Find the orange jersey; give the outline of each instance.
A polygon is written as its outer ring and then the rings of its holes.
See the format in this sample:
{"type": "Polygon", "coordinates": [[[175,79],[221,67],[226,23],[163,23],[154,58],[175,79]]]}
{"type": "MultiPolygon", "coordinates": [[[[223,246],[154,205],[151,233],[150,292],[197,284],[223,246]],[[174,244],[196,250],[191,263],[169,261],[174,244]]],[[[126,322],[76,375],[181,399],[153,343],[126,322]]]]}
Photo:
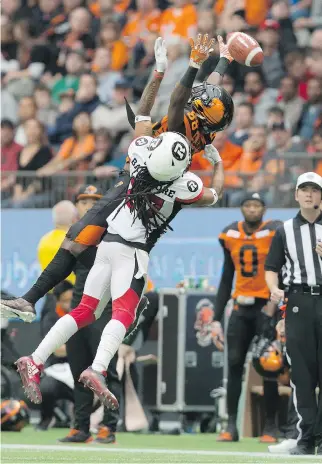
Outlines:
{"type": "MultiPolygon", "coordinates": [[[[200,129],[199,121],[196,115],[193,111],[190,111],[185,114],[184,118],[185,134],[192,146],[193,154],[196,154],[203,151],[206,144],[206,140],[203,134],[200,129]]],[[[168,116],[164,116],[161,120],[153,125],[153,135],[157,136],[164,132],[168,131],[168,116]]],[[[212,141],[215,137],[215,132],[209,135],[212,141]]]]}
{"type": "Polygon", "coordinates": [[[219,236],[220,243],[230,254],[234,265],[236,281],[235,282],[235,290],[233,294],[233,298],[240,296],[268,299],[270,293],[265,281],[265,275],[264,264],[273,238],[277,228],[282,223],[279,221],[266,221],[262,222],[259,228],[251,235],[247,235],[244,230],[243,221],[233,223],[224,229],[224,230],[219,236]]]}

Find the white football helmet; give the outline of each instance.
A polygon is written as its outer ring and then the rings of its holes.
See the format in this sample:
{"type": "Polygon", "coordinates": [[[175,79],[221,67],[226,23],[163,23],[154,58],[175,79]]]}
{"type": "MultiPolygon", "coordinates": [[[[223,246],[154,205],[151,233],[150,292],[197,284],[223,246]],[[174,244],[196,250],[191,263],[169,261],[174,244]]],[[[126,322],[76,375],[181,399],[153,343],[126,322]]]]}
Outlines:
{"type": "Polygon", "coordinates": [[[190,144],[186,137],[176,132],[165,132],[152,140],[148,148],[151,152],[146,162],[147,169],[153,178],[161,182],[170,182],[175,180],[182,176],[189,166],[191,161],[191,149],[190,144]]]}

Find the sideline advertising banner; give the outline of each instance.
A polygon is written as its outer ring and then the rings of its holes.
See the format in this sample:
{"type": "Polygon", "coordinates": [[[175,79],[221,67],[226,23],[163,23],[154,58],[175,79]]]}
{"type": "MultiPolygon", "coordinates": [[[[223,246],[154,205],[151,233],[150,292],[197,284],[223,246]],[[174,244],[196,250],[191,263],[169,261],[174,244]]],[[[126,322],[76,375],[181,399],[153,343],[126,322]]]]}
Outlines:
{"type": "MultiPolygon", "coordinates": [[[[173,287],[185,277],[197,278],[201,276],[207,276],[210,284],[217,286],[220,278],[223,262],[223,253],[218,241],[218,236],[222,229],[234,221],[242,219],[240,210],[233,208],[185,208],[172,223],[173,232],[169,231],[159,242],[151,254],[149,275],[157,288],[168,287],[173,287]]],[[[43,209],[36,210],[2,210],[2,226],[1,245],[2,249],[1,272],[1,282],[2,288],[17,296],[23,294],[33,283],[41,271],[37,259],[37,246],[40,239],[44,234],[52,229],[51,210],[43,209]]],[[[265,217],[269,219],[287,220],[297,214],[295,209],[269,209],[265,217]]]]}

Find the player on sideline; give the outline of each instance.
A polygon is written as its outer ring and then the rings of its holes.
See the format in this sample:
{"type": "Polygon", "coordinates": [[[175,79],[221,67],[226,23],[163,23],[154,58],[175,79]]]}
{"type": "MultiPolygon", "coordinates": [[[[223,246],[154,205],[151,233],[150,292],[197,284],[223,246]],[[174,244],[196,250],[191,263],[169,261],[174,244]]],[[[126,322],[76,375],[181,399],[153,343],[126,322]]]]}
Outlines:
{"type": "MultiPolygon", "coordinates": [[[[117,204],[119,197],[125,194],[129,184],[128,166],[126,165],[117,182],[95,206],[79,221],[71,227],[61,247],[51,262],[28,292],[20,298],[12,300],[1,301],[1,312],[4,317],[19,317],[28,323],[34,320],[36,316],[34,305],[40,298],[71,273],[78,259],[90,269],[96,254],[96,247],[106,230],[106,219],[117,204]]],[[[200,132],[199,124],[184,114],[184,106],[190,95],[194,79],[200,66],[208,58],[214,43],[213,39],[208,42],[208,36],[198,37],[196,43],[191,42],[192,49],[190,59],[190,66],[174,91],[171,106],[174,111],[171,110],[170,119],[175,122],[177,115],[176,111],[180,111],[181,118],[184,122],[188,138],[192,141],[195,152],[205,148],[206,139],[200,132]],[[176,100],[175,95],[178,91],[180,99],[176,100]]],[[[142,96],[138,113],[142,115],[146,114],[146,108],[154,103],[155,98],[167,66],[166,48],[163,39],[158,38],[155,45],[156,71],[153,78],[147,86],[142,96]]],[[[209,78],[213,82],[220,82],[223,74],[227,68],[231,59],[223,40],[219,37],[220,43],[221,57],[215,71],[209,78]]],[[[224,107],[219,98],[209,100],[204,104],[205,108],[224,107]]],[[[233,106],[230,105],[222,119],[224,122],[231,121],[233,114],[233,106]]],[[[205,150],[205,156],[213,163],[213,150],[205,150]]],[[[142,298],[138,313],[144,308],[146,301],[142,298]]],[[[208,121],[207,117],[203,117],[197,121],[208,121]]],[[[163,128],[161,132],[166,128],[162,123],[163,128]]],[[[179,131],[183,131],[182,126],[179,131]]]]}
{"type": "MultiPolygon", "coordinates": [[[[219,236],[219,240],[224,252],[224,264],[222,276],[217,294],[215,320],[221,321],[226,304],[231,297],[231,293],[234,275],[236,275],[235,289],[233,294],[234,306],[227,328],[228,370],[227,400],[228,416],[228,429],[220,434],[218,441],[230,442],[239,440],[237,428],[237,412],[242,382],[242,375],[246,356],[253,338],[257,334],[264,334],[270,339],[275,333],[274,322],[271,316],[276,312],[276,305],[269,301],[270,293],[265,280],[264,263],[277,227],[280,225],[280,221],[262,220],[265,213],[265,204],[262,198],[257,193],[245,195],[241,203],[241,210],[245,221],[237,221],[227,226],[219,236]]],[[[276,434],[275,418],[278,404],[278,390],[276,380],[264,380],[264,392],[266,420],[263,434],[259,441],[266,443],[273,443],[277,441],[276,434]]]]}
{"type": "Polygon", "coordinates": [[[186,138],[179,133],[167,132],[153,139],[150,112],[152,104],[144,114],[137,116],[135,131],[136,139],[131,143],[128,153],[130,164],[130,179],[129,188],[125,196],[121,196],[121,202],[107,218],[108,225],[107,232],[99,246],[94,264],[87,278],[82,299],[79,305],[55,324],[31,356],[22,357],[16,362],[26,394],[35,403],[41,403],[41,393],[39,388],[40,376],[44,364],[52,352],[64,343],[81,328],[90,324],[99,317],[107,302],[112,298],[112,320],[105,326],[93,365],[81,374],[80,381],[92,390],[107,407],[118,408],[117,398],[107,389],[104,377],[107,368],[134,319],[137,306],[144,290],[149,260],[149,253],[161,235],[170,228],[169,224],[185,204],[204,206],[214,205],[222,193],[224,179],[222,162],[216,149],[211,144],[205,148],[216,156],[214,171],[214,188],[206,188],[198,177],[191,172],[187,172],[192,158],[190,145],[186,138]]]}

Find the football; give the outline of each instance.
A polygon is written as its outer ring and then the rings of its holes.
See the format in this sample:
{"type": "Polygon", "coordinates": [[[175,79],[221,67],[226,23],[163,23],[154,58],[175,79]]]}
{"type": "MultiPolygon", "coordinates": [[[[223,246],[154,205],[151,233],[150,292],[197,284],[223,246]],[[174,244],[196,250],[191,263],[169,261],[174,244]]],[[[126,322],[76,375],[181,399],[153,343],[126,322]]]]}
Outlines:
{"type": "Polygon", "coordinates": [[[263,51],[258,42],[252,37],[245,33],[240,32],[236,32],[229,35],[227,44],[229,52],[236,62],[251,67],[260,66],[264,59],[263,51]]]}

